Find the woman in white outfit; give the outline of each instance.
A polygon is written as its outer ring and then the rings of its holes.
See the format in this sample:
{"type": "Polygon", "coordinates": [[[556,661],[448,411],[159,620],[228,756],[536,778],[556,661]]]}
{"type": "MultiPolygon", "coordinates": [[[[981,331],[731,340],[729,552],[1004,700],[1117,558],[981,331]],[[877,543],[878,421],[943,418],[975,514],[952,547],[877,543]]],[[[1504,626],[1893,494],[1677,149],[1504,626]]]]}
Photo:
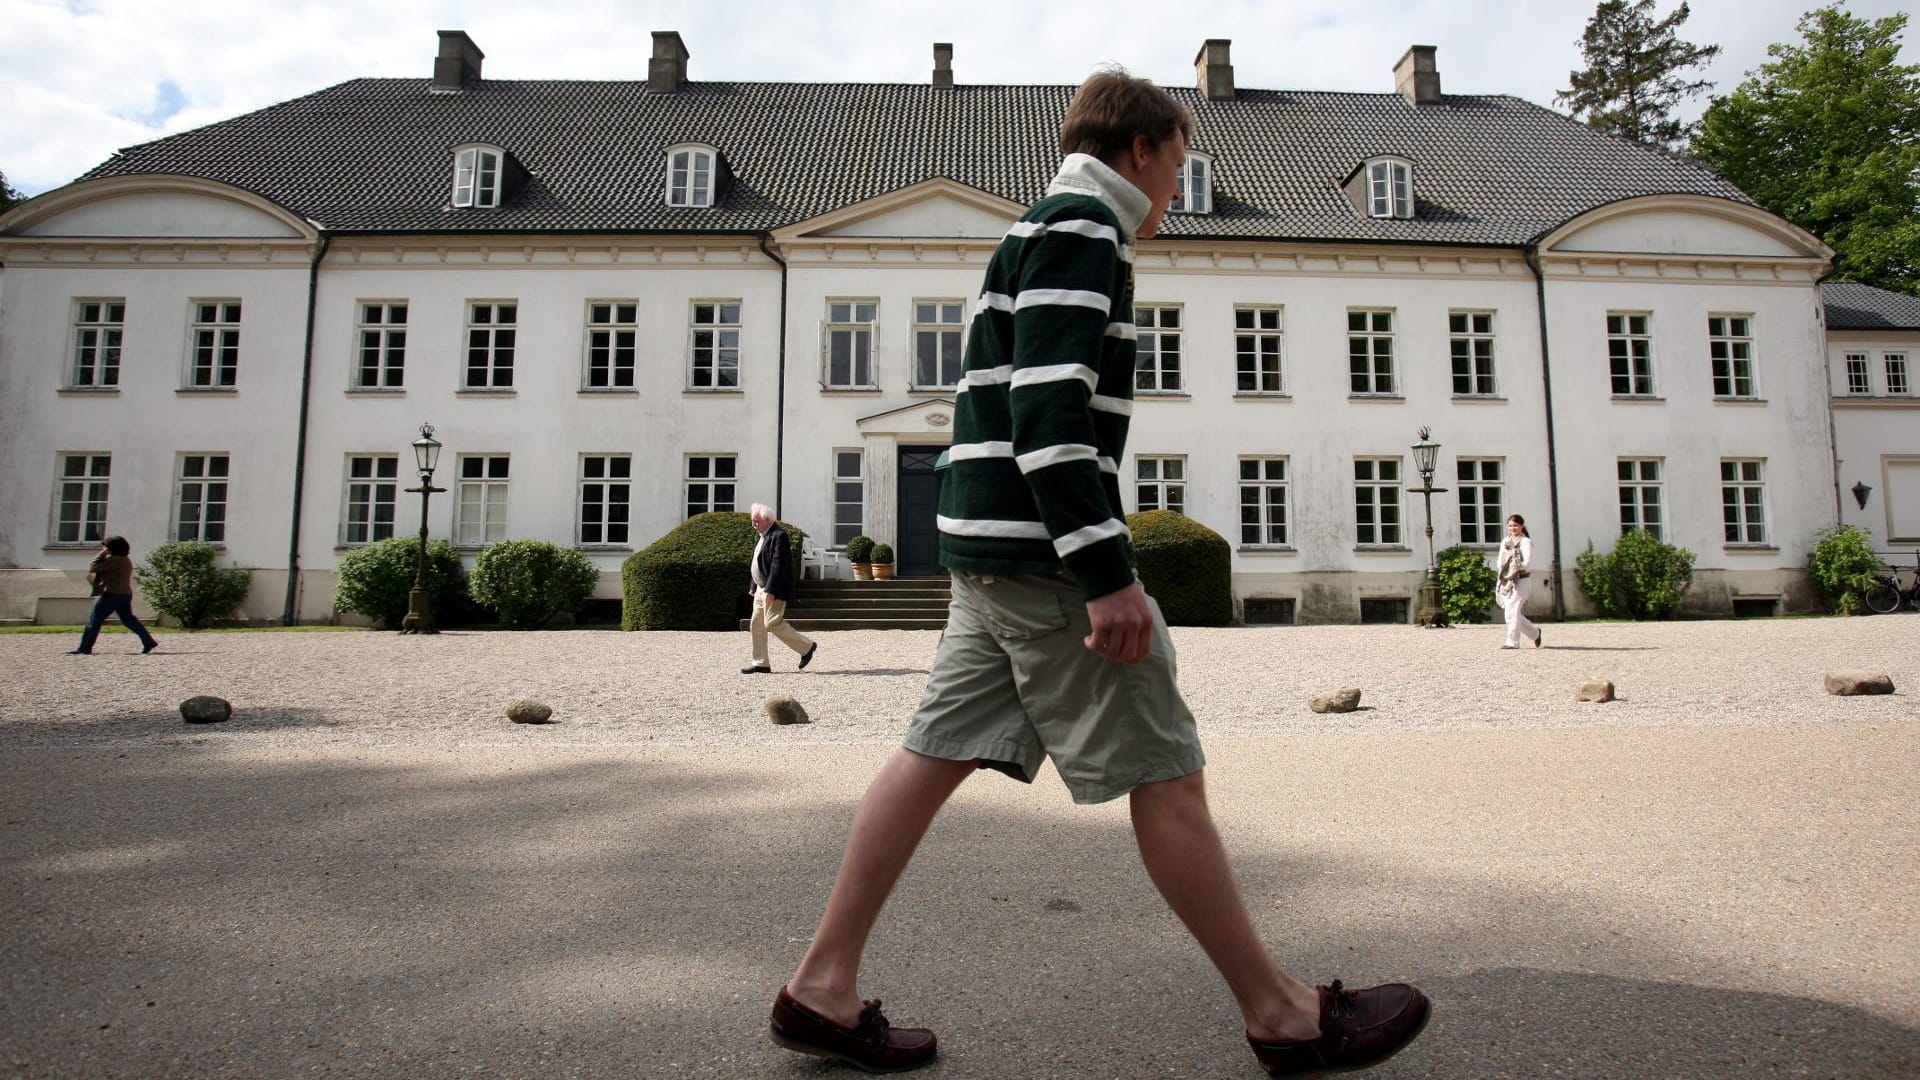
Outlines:
{"type": "Polygon", "coordinates": [[[1507,519],[1508,536],[1503,540],[1500,549],[1495,597],[1504,610],[1507,632],[1503,649],[1517,649],[1522,636],[1529,637],[1536,648],[1542,646],[1541,630],[1526,617],[1524,610],[1531,591],[1530,571],[1532,548],[1531,538],[1522,516],[1515,514],[1507,519]]]}

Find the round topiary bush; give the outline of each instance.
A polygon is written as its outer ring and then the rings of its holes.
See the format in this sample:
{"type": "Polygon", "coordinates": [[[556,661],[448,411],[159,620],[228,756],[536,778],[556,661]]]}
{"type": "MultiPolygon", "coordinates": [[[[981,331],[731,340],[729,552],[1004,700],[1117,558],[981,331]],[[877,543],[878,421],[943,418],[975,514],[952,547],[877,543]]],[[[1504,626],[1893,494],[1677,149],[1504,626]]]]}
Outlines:
{"type": "Polygon", "coordinates": [[[216,566],[217,552],[213,545],[199,541],[166,542],[151,552],[145,565],[135,569],[135,579],[148,602],[157,610],[177,620],[183,627],[198,628],[210,621],[228,614],[245,600],[250,586],[250,573],[243,569],[220,569],[216,566]]]}
{"type": "Polygon", "coordinates": [[[1450,623],[1479,623],[1488,621],[1493,607],[1497,574],[1482,551],[1462,545],[1456,545],[1442,550],[1436,554],[1436,563],[1442,594],[1442,604],[1450,623]]]}
{"type": "Polygon", "coordinates": [[[1223,537],[1194,520],[1174,511],[1156,510],[1128,515],[1138,574],[1147,592],[1158,602],[1169,625],[1220,626],[1231,623],[1233,612],[1231,588],[1231,548],[1223,537]]]}
{"type": "MultiPolygon", "coordinates": [[[[622,630],[734,630],[749,605],[750,562],[758,536],[746,512],[712,512],[692,517],[622,563],[622,630]]],[[[798,554],[806,533],[783,521],[780,526],[788,533],[796,575],[798,554]]]]}
{"type": "Polygon", "coordinates": [[[844,555],[850,563],[866,563],[871,561],[871,557],[876,545],[872,539],[864,535],[855,535],[844,546],[844,555]]]}
{"type": "MultiPolygon", "coordinates": [[[[335,609],[365,615],[387,629],[398,628],[408,611],[409,596],[415,577],[419,542],[417,537],[394,537],[348,551],[339,561],[334,599],[335,609]]],[[[427,546],[426,587],[437,621],[444,621],[447,615],[465,610],[468,601],[465,577],[458,552],[444,540],[431,540],[427,546]]]]}
{"type": "Polygon", "coordinates": [[[535,629],[548,623],[554,616],[576,614],[590,597],[598,581],[598,570],[583,552],[537,540],[511,540],[491,545],[479,554],[468,582],[474,601],[497,612],[502,622],[515,629],[535,629]]]}
{"type": "Polygon", "coordinates": [[[872,548],[870,554],[870,562],[879,565],[890,565],[894,563],[895,558],[893,549],[889,545],[882,543],[875,543],[872,548]]]}

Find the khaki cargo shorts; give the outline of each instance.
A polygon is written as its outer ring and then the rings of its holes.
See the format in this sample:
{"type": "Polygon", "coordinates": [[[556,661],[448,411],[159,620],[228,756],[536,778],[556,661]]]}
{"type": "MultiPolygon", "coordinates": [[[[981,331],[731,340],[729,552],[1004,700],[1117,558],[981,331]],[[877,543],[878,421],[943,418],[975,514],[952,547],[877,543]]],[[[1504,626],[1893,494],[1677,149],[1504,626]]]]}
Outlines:
{"type": "Polygon", "coordinates": [[[956,572],[952,575],[952,604],[923,699],[904,741],[906,748],[937,759],[972,760],[1031,784],[1043,760],[1050,758],[1078,804],[1111,801],[1142,784],[1179,778],[1202,769],[1205,763],[1192,715],[1177,690],[1175,653],[1159,606],[1149,598],[1154,624],[1150,655],[1135,666],[1113,663],[1088,650],[1082,642],[1091,630],[1086,605],[1070,575],[987,575],[956,572]]]}

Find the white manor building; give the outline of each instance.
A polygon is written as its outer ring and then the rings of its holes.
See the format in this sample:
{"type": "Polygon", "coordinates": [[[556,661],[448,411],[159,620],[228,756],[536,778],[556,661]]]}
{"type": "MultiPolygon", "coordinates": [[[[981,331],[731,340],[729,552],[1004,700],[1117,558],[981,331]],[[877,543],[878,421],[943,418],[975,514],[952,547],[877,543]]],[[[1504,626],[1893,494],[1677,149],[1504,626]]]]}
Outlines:
{"type": "MultiPolygon", "coordinates": [[[[363,79],[121,153],[0,219],[0,618],[74,619],[85,604],[81,573],[103,532],[127,534],[139,554],[167,539],[208,539],[253,573],[252,619],[327,620],[341,553],[420,526],[410,441],[428,420],[445,446],[428,528],[469,551],[509,537],[580,546],[603,569],[600,596],[618,596],[620,562],[693,513],[766,501],[829,549],[860,532],[895,545],[903,574],[934,573],[934,459],[947,442],[958,359],[989,252],[1052,175],[1069,87],[957,84],[943,45],[927,85],[691,82],[679,34],[656,33],[647,81],[483,80],[480,52],[463,32],[444,31],[432,79],[363,79]]],[[[1817,604],[1803,571],[1812,536],[1839,513],[1833,397],[1819,284],[1832,252],[1705,169],[1511,97],[1442,94],[1430,47],[1408,49],[1386,94],[1236,89],[1226,41],[1208,40],[1196,60],[1196,87],[1173,91],[1199,118],[1181,202],[1137,258],[1138,399],[1123,478],[1130,509],[1178,508],[1233,543],[1234,594],[1250,622],[1403,618],[1428,560],[1409,446],[1425,426],[1442,445],[1435,544],[1495,545],[1506,513],[1524,513],[1536,538],[1540,614],[1591,610],[1571,574],[1577,553],[1643,527],[1698,553],[1692,609],[1806,610],[1817,604]]],[[[1893,456],[1873,485],[1906,508],[1884,543],[1914,532],[1913,458],[1893,456]]],[[[1911,412],[1883,410],[1894,439],[1916,447],[1911,412]]]]}

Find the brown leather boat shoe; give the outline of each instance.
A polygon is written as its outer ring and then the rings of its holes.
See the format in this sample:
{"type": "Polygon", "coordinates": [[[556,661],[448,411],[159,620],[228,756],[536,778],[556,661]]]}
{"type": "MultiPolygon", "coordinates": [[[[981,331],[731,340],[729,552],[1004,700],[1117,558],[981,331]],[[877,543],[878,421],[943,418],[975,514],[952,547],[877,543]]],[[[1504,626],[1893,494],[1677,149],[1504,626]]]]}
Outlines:
{"type": "Polygon", "coordinates": [[[783,986],[772,1009],[770,1032],[773,1043],[804,1054],[841,1061],[869,1073],[890,1073],[914,1069],[930,1063],[937,1056],[937,1038],[931,1030],[920,1028],[894,1028],[882,1013],[880,999],[866,1000],[857,1024],[849,1029],[801,1005],[783,986]]]}
{"type": "Polygon", "coordinates": [[[1390,983],[1359,990],[1345,990],[1339,980],[1318,987],[1321,1010],[1321,1034],[1317,1039],[1297,1042],[1264,1042],[1247,1037],[1259,1062],[1272,1077],[1293,1077],[1362,1070],[1384,1062],[1413,1041],[1425,1026],[1431,1014],[1430,1002],[1420,990],[1408,984],[1390,983]]]}

